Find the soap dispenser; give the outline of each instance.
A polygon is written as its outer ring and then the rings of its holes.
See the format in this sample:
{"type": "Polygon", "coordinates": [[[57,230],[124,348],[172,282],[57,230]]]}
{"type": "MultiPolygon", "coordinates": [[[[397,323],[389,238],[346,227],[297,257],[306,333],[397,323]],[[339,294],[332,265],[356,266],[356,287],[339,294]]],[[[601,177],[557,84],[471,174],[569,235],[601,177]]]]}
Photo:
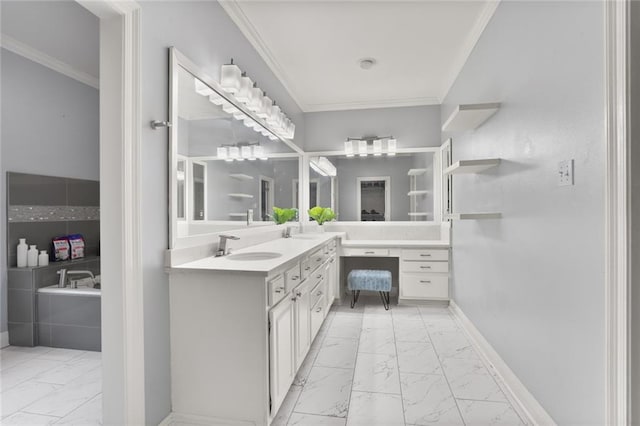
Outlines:
{"type": "Polygon", "coordinates": [[[38,265],[38,251],[36,247],[36,245],[30,245],[30,247],[27,253],[27,266],[30,267],[34,267],[38,265]]]}
{"type": "Polygon", "coordinates": [[[19,243],[17,247],[17,267],[26,267],[27,265],[27,256],[28,246],[25,238],[20,238],[19,243]]]}

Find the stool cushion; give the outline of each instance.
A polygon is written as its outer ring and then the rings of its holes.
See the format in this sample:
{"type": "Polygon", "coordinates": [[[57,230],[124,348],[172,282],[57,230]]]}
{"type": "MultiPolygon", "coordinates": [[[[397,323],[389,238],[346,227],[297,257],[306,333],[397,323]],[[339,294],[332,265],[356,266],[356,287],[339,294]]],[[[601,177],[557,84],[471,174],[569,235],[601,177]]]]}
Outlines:
{"type": "Polygon", "coordinates": [[[364,290],[390,292],[392,283],[392,275],[390,271],[380,270],[356,270],[349,271],[348,278],[348,290],[364,290]]]}

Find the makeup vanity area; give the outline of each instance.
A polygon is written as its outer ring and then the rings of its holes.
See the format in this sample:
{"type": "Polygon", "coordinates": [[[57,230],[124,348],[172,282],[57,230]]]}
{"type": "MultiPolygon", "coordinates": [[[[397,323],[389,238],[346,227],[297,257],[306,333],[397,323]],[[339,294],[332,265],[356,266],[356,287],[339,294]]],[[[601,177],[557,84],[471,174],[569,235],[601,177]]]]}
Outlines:
{"type": "Polygon", "coordinates": [[[442,178],[443,158],[439,148],[395,149],[383,156],[353,159],[346,151],[306,153],[281,134],[175,49],[171,49],[171,105],[170,198],[171,202],[170,245],[166,259],[170,280],[172,403],[174,419],[203,424],[247,424],[268,425],[273,420],[333,303],[348,303],[345,280],[348,270],[383,265],[393,270],[396,303],[447,302],[449,295],[450,223],[442,220],[442,193],[448,182],[442,178]],[[320,226],[308,220],[307,209],[315,205],[330,206],[338,213],[338,220],[320,226]],[[269,218],[273,206],[299,208],[299,221],[276,226],[269,218]],[[317,164],[333,164],[335,174],[317,164]],[[241,156],[229,162],[230,153],[241,156]]]}

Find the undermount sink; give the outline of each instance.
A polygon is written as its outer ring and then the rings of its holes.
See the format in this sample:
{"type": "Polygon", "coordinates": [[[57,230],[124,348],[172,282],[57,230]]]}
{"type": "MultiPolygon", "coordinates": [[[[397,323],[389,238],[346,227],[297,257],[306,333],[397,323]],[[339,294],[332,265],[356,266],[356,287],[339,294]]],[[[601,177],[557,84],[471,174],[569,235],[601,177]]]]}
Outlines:
{"type": "Polygon", "coordinates": [[[230,260],[245,261],[249,261],[268,260],[278,258],[282,256],[282,253],[270,252],[249,252],[245,253],[230,254],[226,258],[230,260]]]}

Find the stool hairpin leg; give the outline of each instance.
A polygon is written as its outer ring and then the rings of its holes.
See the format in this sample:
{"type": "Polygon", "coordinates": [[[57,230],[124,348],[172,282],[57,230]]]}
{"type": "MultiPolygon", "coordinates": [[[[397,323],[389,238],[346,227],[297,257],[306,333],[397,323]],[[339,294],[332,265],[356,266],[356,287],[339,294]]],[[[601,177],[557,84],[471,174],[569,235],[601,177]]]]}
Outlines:
{"type": "Polygon", "coordinates": [[[390,293],[388,292],[384,292],[380,291],[379,293],[383,303],[385,310],[389,310],[390,298],[390,293]]]}
{"type": "Polygon", "coordinates": [[[358,299],[360,292],[360,290],[352,290],[352,297],[351,308],[353,309],[358,299]]]}

